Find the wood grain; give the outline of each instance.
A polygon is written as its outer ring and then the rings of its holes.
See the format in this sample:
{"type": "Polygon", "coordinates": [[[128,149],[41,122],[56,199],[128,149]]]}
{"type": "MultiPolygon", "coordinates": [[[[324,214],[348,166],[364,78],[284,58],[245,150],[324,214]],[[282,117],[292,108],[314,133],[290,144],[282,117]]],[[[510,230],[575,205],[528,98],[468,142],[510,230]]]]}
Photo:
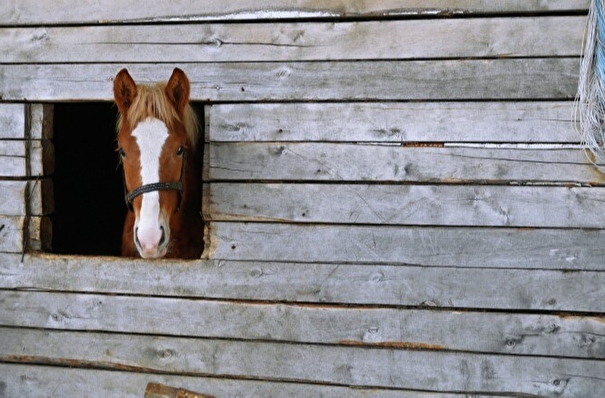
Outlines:
{"type": "Polygon", "coordinates": [[[192,398],[213,398],[215,397],[206,394],[202,394],[197,392],[189,391],[157,383],[148,383],[145,390],[145,398],[179,398],[183,397],[192,398]]]}
{"type": "Polygon", "coordinates": [[[210,225],[212,242],[205,251],[205,256],[216,259],[271,261],[332,262],[357,262],[377,264],[395,263],[438,266],[511,268],[532,269],[539,268],[577,270],[601,270],[604,251],[601,244],[605,230],[572,229],[494,228],[403,227],[334,225],[215,222],[210,225]]]}
{"type": "Polygon", "coordinates": [[[50,140],[2,140],[0,143],[0,178],[5,177],[31,177],[46,176],[54,173],[54,146],[50,140]]]}
{"type": "Polygon", "coordinates": [[[486,183],[499,184],[522,183],[551,183],[601,185],[605,183],[605,175],[591,162],[583,149],[554,146],[519,147],[495,146],[412,146],[364,143],[305,143],[277,142],[265,143],[245,142],[241,143],[214,143],[206,148],[204,175],[205,181],[274,181],[307,182],[316,181],[347,182],[393,182],[442,184],[447,183],[486,183]]]}
{"type": "MultiPolygon", "coordinates": [[[[250,63],[211,63],[180,65],[191,79],[191,99],[197,101],[356,101],[385,100],[481,100],[494,99],[503,100],[526,99],[570,100],[575,97],[578,78],[578,59],[574,58],[552,58],[422,61],[387,61],[275,63],[270,62],[250,63]]],[[[53,101],[69,99],[74,101],[91,100],[112,101],[112,80],[121,68],[126,67],[138,82],[154,82],[166,80],[175,64],[122,64],[0,65],[0,96],[7,101],[53,101]]]]}
{"type": "Polygon", "coordinates": [[[425,310],[304,305],[297,305],[141,297],[27,292],[5,292],[0,292],[0,298],[5,305],[0,321],[5,326],[66,330],[92,330],[103,332],[246,340],[260,340],[277,342],[341,345],[367,347],[429,349],[539,356],[548,356],[556,351],[558,357],[605,358],[605,319],[588,317],[502,313],[436,311],[430,307],[425,310]]]}
{"type": "Polygon", "coordinates": [[[28,140],[47,140],[52,138],[53,134],[53,104],[29,104],[7,103],[0,103],[0,143],[7,139],[28,140]]]}
{"type": "Polygon", "coordinates": [[[511,356],[399,349],[395,348],[363,349],[353,346],[326,346],[226,340],[206,340],[182,338],[85,332],[61,332],[27,329],[0,328],[3,338],[0,347],[0,359],[36,364],[82,365],[110,369],[126,369],[149,372],[180,373],[205,376],[240,377],[278,381],[294,380],[321,384],[422,390],[520,394],[571,396],[588,394],[605,389],[605,381],[602,377],[605,367],[602,361],[544,357],[511,356]]]}
{"type": "Polygon", "coordinates": [[[207,142],[262,142],[266,141],[343,142],[439,143],[458,142],[493,143],[580,143],[580,136],[573,126],[573,105],[571,101],[553,102],[537,102],[450,102],[366,103],[286,103],[216,104],[205,107],[205,129],[207,142]]]}
{"type": "Polygon", "coordinates": [[[293,1],[273,0],[195,3],[177,0],[168,6],[146,0],[116,7],[103,0],[92,3],[7,0],[0,13],[0,115],[0,396],[142,396],[149,381],[216,396],[444,397],[481,396],[590,396],[605,389],[605,325],[603,314],[604,173],[586,157],[572,121],[588,0],[463,0],[293,1]],[[164,81],[176,65],[191,78],[191,100],[204,102],[206,249],[201,260],[188,261],[66,256],[24,252],[50,248],[52,204],[52,102],[113,100],[112,81],[118,70],[126,66],[137,82],[164,81]]]}
{"type": "MultiPolygon", "coordinates": [[[[542,260],[526,265],[520,262],[516,268],[483,268],[473,263],[458,267],[426,267],[384,264],[369,261],[364,264],[345,263],[293,263],[258,261],[216,260],[199,260],[190,262],[164,260],[154,262],[121,258],[62,256],[38,254],[25,256],[10,254],[0,254],[0,288],[8,290],[24,289],[40,291],[54,291],[168,297],[314,303],[446,308],[477,308],[489,310],[528,311],[534,310],[600,312],[602,304],[601,290],[605,276],[598,266],[598,258],[590,259],[586,253],[581,253],[589,271],[582,270],[582,265],[578,264],[573,271],[556,269],[562,262],[556,257],[574,253],[571,248],[568,252],[549,253],[542,260]]],[[[333,229],[345,237],[341,229],[333,229]]]]}
{"type": "Polygon", "coordinates": [[[450,19],[319,23],[212,24],[79,26],[68,27],[0,28],[0,52],[5,54],[0,63],[14,63],[159,62],[180,63],[199,62],[302,61],[453,58],[486,57],[525,57],[580,56],[585,22],[585,16],[567,17],[450,19]]]}
{"type": "Polygon", "coordinates": [[[73,0],[63,2],[63,7],[57,8],[51,3],[28,0],[10,0],[0,11],[0,19],[3,25],[99,24],[122,22],[174,22],[251,20],[310,19],[400,17],[480,14],[541,13],[564,12],[586,12],[589,4],[589,0],[550,0],[546,2],[538,0],[510,0],[503,2],[467,0],[456,0],[445,3],[441,0],[381,0],[370,2],[352,3],[345,0],[332,0],[318,3],[312,0],[264,0],[231,2],[227,4],[210,2],[202,5],[181,0],[171,2],[169,9],[153,1],[147,0],[134,4],[123,4],[119,7],[115,7],[111,0],[102,0],[89,5],[73,0]]]}
{"type": "MultiPolygon", "coordinates": [[[[71,367],[61,367],[9,364],[0,364],[0,381],[8,397],[18,396],[25,393],[29,396],[46,396],[50,390],[56,396],[141,398],[149,381],[173,385],[193,390],[210,392],[218,397],[235,397],[252,398],[256,397],[279,398],[286,396],[296,397],[309,396],[322,396],[338,398],[365,398],[369,395],[380,398],[463,398],[468,395],[463,394],[409,391],[373,388],[367,389],[342,386],[330,386],[298,383],[294,382],[273,382],[239,379],[220,379],[213,377],[185,376],[137,373],[115,370],[80,369],[71,367]]],[[[494,395],[501,398],[505,396],[494,395]]]]}
{"type": "MultiPolygon", "coordinates": [[[[22,253],[28,250],[49,250],[52,239],[52,224],[49,217],[44,217],[34,216],[30,217],[18,216],[6,216],[0,215],[0,253],[22,253]],[[24,238],[27,232],[28,237],[26,241],[24,238]]],[[[21,255],[17,256],[10,259],[16,264],[21,262],[21,255]]]]}
{"type": "Polygon", "coordinates": [[[32,215],[34,216],[47,215],[53,212],[54,208],[53,191],[53,183],[51,179],[42,179],[37,181],[0,181],[0,190],[2,193],[2,199],[0,202],[0,215],[13,216],[19,216],[32,215]],[[28,205],[25,201],[29,201],[28,205]]]}
{"type": "Polygon", "coordinates": [[[599,216],[605,202],[605,190],[601,188],[541,187],[398,185],[383,185],[285,184],[216,183],[205,185],[203,210],[205,219],[215,221],[257,221],[313,223],[399,225],[484,226],[579,228],[604,228],[605,219],[599,216]]]}

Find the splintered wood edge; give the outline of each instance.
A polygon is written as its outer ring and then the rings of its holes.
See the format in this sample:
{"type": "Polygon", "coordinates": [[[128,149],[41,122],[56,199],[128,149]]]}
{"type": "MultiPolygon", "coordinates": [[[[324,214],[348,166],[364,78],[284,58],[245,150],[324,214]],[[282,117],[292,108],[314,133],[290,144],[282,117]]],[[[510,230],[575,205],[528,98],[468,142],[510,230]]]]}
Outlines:
{"type": "Polygon", "coordinates": [[[151,382],[147,384],[145,392],[144,398],[214,398],[213,396],[190,391],[178,388],[175,388],[161,384],[151,382]]]}
{"type": "Polygon", "coordinates": [[[200,259],[209,260],[213,257],[218,245],[218,241],[215,236],[215,232],[213,226],[210,222],[205,222],[204,227],[204,249],[200,259]]]}

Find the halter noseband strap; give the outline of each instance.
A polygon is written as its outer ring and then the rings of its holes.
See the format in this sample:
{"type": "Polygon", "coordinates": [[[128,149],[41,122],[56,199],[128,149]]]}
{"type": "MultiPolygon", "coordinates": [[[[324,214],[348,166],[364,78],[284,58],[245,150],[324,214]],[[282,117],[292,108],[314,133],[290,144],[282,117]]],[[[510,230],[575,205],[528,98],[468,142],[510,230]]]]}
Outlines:
{"type": "Polygon", "coordinates": [[[129,210],[133,212],[132,202],[135,198],[143,194],[155,191],[172,190],[178,191],[179,199],[176,210],[177,212],[180,208],[183,194],[183,179],[185,174],[186,158],[186,151],[183,151],[181,173],[179,181],[171,182],[162,182],[147,184],[138,187],[129,192],[127,192],[126,184],[124,175],[124,187],[126,204],[129,210]]]}
{"type": "Polygon", "coordinates": [[[131,191],[125,195],[125,201],[129,204],[138,196],[146,193],[154,191],[169,190],[177,190],[182,192],[182,185],[181,180],[177,182],[161,183],[156,183],[143,185],[131,191]]]}

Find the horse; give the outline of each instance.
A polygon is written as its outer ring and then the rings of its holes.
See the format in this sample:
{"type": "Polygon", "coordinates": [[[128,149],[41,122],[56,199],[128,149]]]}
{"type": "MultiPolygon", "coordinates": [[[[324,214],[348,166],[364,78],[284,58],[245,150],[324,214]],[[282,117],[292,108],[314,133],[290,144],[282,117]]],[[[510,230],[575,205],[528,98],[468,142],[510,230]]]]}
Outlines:
{"type": "Polygon", "coordinates": [[[203,250],[203,236],[204,226],[201,214],[201,163],[202,153],[198,148],[198,123],[194,112],[189,103],[190,85],[186,75],[180,68],[175,68],[168,82],[151,85],[137,85],[126,69],[122,69],[115,77],[113,87],[115,103],[119,112],[117,124],[117,151],[123,167],[125,198],[128,209],[122,235],[122,256],[149,258],[199,258],[203,250]]]}

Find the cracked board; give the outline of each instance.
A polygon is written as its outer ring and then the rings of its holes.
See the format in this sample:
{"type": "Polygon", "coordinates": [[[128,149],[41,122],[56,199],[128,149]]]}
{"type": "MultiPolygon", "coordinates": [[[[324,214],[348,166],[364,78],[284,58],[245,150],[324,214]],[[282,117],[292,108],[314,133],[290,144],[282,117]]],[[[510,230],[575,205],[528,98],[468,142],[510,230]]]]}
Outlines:
{"type": "MultiPolygon", "coordinates": [[[[201,339],[227,339],[253,341],[271,341],[279,348],[283,343],[341,345],[355,347],[475,352],[489,354],[532,356],[549,356],[555,349],[558,357],[593,359],[600,359],[605,349],[605,319],[587,315],[539,315],[510,312],[480,312],[469,310],[452,311],[442,307],[455,307],[464,302],[463,298],[447,296],[453,292],[443,292],[445,303],[438,303],[439,298],[433,297],[430,306],[426,300],[423,309],[406,309],[375,305],[367,309],[372,297],[363,302],[363,306],[355,306],[352,299],[346,307],[327,303],[328,298],[335,295],[336,289],[325,283],[318,302],[291,303],[203,300],[178,297],[133,297],[120,295],[82,294],[76,299],[73,294],[33,292],[0,292],[0,298],[8,308],[0,315],[2,325],[15,328],[21,327],[60,330],[92,330],[111,333],[134,334],[173,336],[201,339]],[[37,309],[24,317],[21,308],[25,306],[37,309]],[[171,322],[175,318],[181,319],[179,323],[171,322]],[[126,319],[124,313],[133,314],[126,319]],[[463,325],[474,325],[471,329],[463,325]]],[[[299,294],[299,300],[312,300],[312,295],[299,294]]],[[[405,302],[403,296],[400,305],[422,305],[422,303],[405,302]]],[[[538,302],[538,292],[530,292],[538,302]]],[[[281,300],[276,295],[266,300],[281,300]]],[[[337,275],[347,275],[346,270],[337,275]]],[[[431,292],[423,292],[427,297],[431,292]]],[[[566,304],[556,304],[561,308],[566,304]]]]}
{"type": "Polygon", "coordinates": [[[441,392],[460,391],[472,391],[476,393],[502,392],[531,395],[584,396],[605,389],[605,366],[602,361],[570,358],[510,356],[436,350],[413,350],[388,348],[368,349],[344,345],[331,346],[327,345],[281,344],[273,342],[224,340],[103,333],[1,328],[0,360],[11,362],[89,367],[94,366],[109,369],[234,378],[242,377],[279,382],[294,380],[334,386],[372,387],[381,389],[428,390],[441,392]]]}
{"type": "Polygon", "coordinates": [[[359,18],[449,16],[455,15],[516,14],[545,14],[561,12],[587,12],[590,0],[550,0],[546,2],[538,0],[522,1],[491,2],[471,0],[458,0],[446,2],[440,0],[381,0],[360,3],[343,0],[338,0],[321,3],[311,0],[283,1],[285,0],[242,1],[224,4],[211,2],[203,5],[184,1],[174,2],[168,11],[161,4],[148,0],[135,4],[125,4],[120,7],[113,7],[114,3],[110,0],[97,1],[94,6],[72,0],[64,2],[65,8],[57,9],[53,4],[34,0],[8,0],[8,4],[0,10],[0,21],[7,25],[37,25],[102,24],[131,22],[146,23],[171,23],[252,20],[256,21],[306,18],[310,20],[359,18]]]}
{"type": "MultiPolygon", "coordinates": [[[[24,395],[33,397],[42,396],[81,397],[108,397],[141,398],[149,382],[154,382],[177,386],[191,390],[210,392],[217,397],[235,397],[250,398],[257,397],[278,398],[286,396],[296,397],[309,396],[323,396],[337,398],[364,398],[370,395],[377,398],[466,398],[468,394],[445,393],[392,390],[354,388],[343,386],[336,386],[305,384],[294,382],[271,382],[242,379],[221,379],[214,377],[186,376],[136,373],[122,371],[27,365],[0,364],[0,392],[9,397],[24,395]]],[[[490,397],[505,398],[501,395],[490,395],[490,397]]]]}

